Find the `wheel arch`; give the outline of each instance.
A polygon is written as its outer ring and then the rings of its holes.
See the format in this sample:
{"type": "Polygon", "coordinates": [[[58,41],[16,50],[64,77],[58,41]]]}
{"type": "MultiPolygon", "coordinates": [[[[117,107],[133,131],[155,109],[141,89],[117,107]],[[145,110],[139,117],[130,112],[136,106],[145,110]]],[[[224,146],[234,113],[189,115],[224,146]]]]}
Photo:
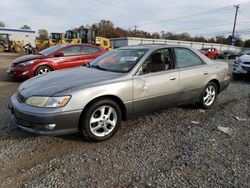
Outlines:
{"type": "Polygon", "coordinates": [[[100,96],[93,99],[89,102],[87,104],[82,111],[82,113],[81,113],[78,125],[78,128],[80,128],[81,124],[80,124],[84,114],[87,110],[89,107],[90,106],[94,103],[100,100],[107,99],[112,100],[118,104],[121,110],[122,114],[122,120],[126,120],[127,116],[127,110],[124,103],[123,102],[120,98],[114,95],[102,95],[104,96],[100,96]]]}
{"type": "Polygon", "coordinates": [[[211,80],[207,83],[211,83],[212,82],[216,84],[217,88],[217,92],[219,95],[220,91],[220,84],[218,80],[217,79],[213,79],[211,80]]]}
{"type": "Polygon", "coordinates": [[[45,63],[40,63],[36,65],[33,70],[34,70],[33,76],[34,75],[35,77],[36,72],[40,67],[45,66],[49,67],[52,71],[56,70],[50,65],[45,63]]]}

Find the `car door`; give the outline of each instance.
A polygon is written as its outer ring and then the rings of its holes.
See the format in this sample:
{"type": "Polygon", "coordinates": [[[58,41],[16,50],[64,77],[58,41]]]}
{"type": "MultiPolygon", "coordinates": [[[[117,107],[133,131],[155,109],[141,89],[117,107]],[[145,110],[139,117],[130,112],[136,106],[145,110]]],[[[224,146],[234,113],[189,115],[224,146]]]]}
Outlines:
{"type": "Polygon", "coordinates": [[[82,65],[84,65],[88,63],[99,56],[100,54],[101,56],[101,49],[97,47],[91,46],[82,46],[81,49],[81,55],[83,56],[82,63],[81,61],[82,65]]]}
{"type": "Polygon", "coordinates": [[[181,97],[180,102],[188,102],[197,99],[199,99],[208,79],[210,72],[209,67],[196,53],[191,50],[190,49],[177,47],[178,48],[174,48],[175,56],[176,67],[178,68],[180,75],[180,79],[181,97]]]}
{"type": "Polygon", "coordinates": [[[133,78],[133,83],[134,91],[133,89],[134,105],[134,114],[140,114],[145,113],[160,109],[178,102],[178,97],[180,89],[180,85],[179,72],[178,70],[174,69],[174,63],[171,49],[163,49],[155,51],[151,54],[141,67],[139,71],[133,78]]]}
{"type": "Polygon", "coordinates": [[[57,53],[61,53],[64,55],[61,57],[57,57],[56,59],[57,69],[61,69],[73,67],[80,66],[82,65],[82,62],[83,58],[81,54],[80,53],[80,46],[70,46],[63,49],[59,52],[57,53]]]}

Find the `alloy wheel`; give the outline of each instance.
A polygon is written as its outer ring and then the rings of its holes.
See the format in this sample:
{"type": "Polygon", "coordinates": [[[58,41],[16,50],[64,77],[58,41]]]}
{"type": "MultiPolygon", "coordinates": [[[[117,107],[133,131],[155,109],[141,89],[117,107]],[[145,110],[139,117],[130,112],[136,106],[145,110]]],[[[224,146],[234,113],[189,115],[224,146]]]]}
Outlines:
{"type": "Polygon", "coordinates": [[[216,89],[213,85],[209,85],[206,89],[204,93],[203,99],[204,103],[206,106],[210,106],[215,101],[216,95],[216,89]]]}
{"type": "Polygon", "coordinates": [[[111,133],[115,127],[118,121],[117,114],[116,110],[112,107],[108,105],[106,105],[100,107],[92,113],[92,114],[89,121],[90,129],[91,133],[98,137],[103,137],[111,133]]]}

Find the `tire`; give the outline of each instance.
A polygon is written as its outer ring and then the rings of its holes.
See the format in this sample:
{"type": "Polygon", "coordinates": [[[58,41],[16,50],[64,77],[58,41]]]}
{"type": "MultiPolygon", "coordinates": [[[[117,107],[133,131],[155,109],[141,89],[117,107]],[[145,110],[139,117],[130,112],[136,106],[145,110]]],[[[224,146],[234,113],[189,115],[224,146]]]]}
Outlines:
{"type": "Polygon", "coordinates": [[[112,100],[108,99],[103,99],[94,103],[88,107],[86,111],[84,111],[83,117],[81,123],[80,131],[82,135],[86,137],[88,140],[97,141],[102,141],[107,139],[113,136],[117,131],[120,125],[121,121],[121,110],[118,104],[112,100]]]}
{"type": "Polygon", "coordinates": [[[48,73],[49,72],[53,71],[50,67],[46,66],[42,66],[38,67],[35,73],[35,77],[36,76],[48,73]]]}
{"type": "Polygon", "coordinates": [[[3,45],[0,44],[0,53],[4,52],[5,49],[3,45]]]}
{"type": "Polygon", "coordinates": [[[218,93],[218,89],[216,84],[213,82],[209,82],[206,86],[204,90],[203,91],[202,95],[200,99],[200,104],[202,108],[207,109],[211,108],[214,104],[216,101],[218,93]]]}
{"type": "Polygon", "coordinates": [[[24,52],[24,48],[23,47],[19,45],[15,45],[14,50],[16,53],[23,53],[24,52]]]}

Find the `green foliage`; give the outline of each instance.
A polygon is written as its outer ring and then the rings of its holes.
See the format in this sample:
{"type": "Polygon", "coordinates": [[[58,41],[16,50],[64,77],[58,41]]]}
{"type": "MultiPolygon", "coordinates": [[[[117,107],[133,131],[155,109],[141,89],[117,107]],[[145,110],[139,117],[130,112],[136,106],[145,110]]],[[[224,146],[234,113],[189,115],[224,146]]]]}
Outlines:
{"type": "Polygon", "coordinates": [[[38,35],[37,39],[40,40],[45,40],[49,38],[48,31],[45,29],[39,29],[38,31],[38,35]]]}

